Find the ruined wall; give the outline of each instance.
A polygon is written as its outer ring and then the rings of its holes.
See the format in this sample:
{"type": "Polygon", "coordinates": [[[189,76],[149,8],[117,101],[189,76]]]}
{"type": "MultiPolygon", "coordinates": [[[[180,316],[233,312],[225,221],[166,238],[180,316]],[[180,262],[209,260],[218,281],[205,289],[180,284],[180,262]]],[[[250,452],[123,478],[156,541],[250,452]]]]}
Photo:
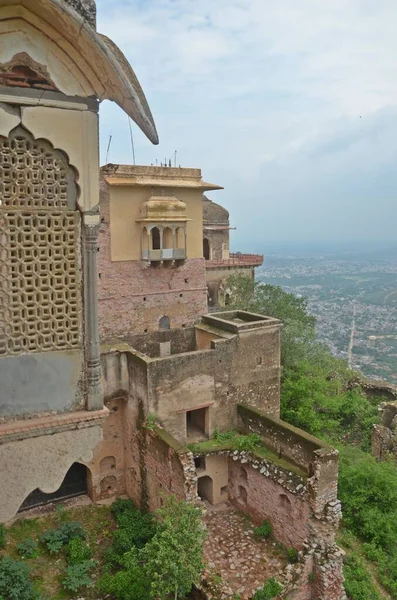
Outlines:
{"type": "Polygon", "coordinates": [[[229,457],[229,496],[234,505],[244,512],[248,513],[258,525],[267,519],[271,522],[275,538],[286,546],[301,549],[305,541],[309,536],[309,523],[310,509],[304,489],[304,482],[296,480],[295,489],[289,485],[290,489],[280,484],[276,478],[271,477],[271,472],[263,466],[259,468],[252,465],[245,459],[235,460],[229,457]]]}
{"type": "Polygon", "coordinates": [[[195,327],[189,327],[181,329],[165,331],[153,332],[149,335],[145,334],[131,337],[131,346],[135,349],[151,358],[156,358],[160,356],[161,348],[160,344],[169,343],[170,353],[175,354],[194,351],[196,349],[195,332],[195,327]]]}
{"type": "Polygon", "coordinates": [[[186,440],[186,411],[209,406],[209,435],[211,436],[216,428],[222,431],[235,427],[237,423],[236,405],[241,401],[274,415],[279,414],[279,379],[278,330],[268,329],[251,330],[227,340],[213,340],[213,349],[193,352],[151,361],[148,365],[149,411],[156,413],[164,427],[179,440],[186,440]]]}
{"type": "Polygon", "coordinates": [[[98,270],[99,274],[98,289],[99,317],[101,341],[116,339],[131,341],[135,335],[158,331],[160,317],[167,316],[170,320],[171,329],[193,326],[207,309],[207,303],[205,279],[205,266],[203,258],[188,259],[180,266],[152,266],[137,260],[130,260],[111,262],[110,255],[109,208],[108,185],[102,181],[101,200],[101,217],[102,221],[99,239],[98,270]]]}
{"type": "Polygon", "coordinates": [[[112,399],[106,402],[106,407],[110,412],[104,423],[103,430],[103,438],[93,451],[93,459],[87,465],[90,471],[91,475],[89,483],[89,494],[93,501],[104,500],[111,497],[124,495],[126,492],[125,475],[124,444],[124,428],[126,408],[126,397],[121,397],[112,399]]]}
{"type": "Polygon", "coordinates": [[[146,430],[146,447],[145,456],[146,484],[149,510],[153,511],[162,506],[162,495],[173,495],[180,499],[191,501],[196,498],[196,491],[197,477],[192,454],[165,431],[156,427],[152,430],[146,430]]]}
{"type": "Polygon", "coordinates": [[[397,461],[397,401],[390,401],[388,402],[382,402],[379,406],[378,410],[380,415],[381,423],[380,425],[374,425],[372,432],[372,454],[379,460],[384,460],[393,455],[397,461]]]}

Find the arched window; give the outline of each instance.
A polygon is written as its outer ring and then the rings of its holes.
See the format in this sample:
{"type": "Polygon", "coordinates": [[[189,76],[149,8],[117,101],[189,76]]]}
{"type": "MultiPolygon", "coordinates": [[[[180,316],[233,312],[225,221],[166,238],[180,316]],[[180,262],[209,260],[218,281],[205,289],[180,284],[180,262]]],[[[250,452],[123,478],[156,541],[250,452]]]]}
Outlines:
{"type": "Polygon", "coordinates": [[[172,229],[169,227],[165,227],[163,231],[163,249],[172,249],[173,245],[172,233],[172,229]]]}
{"type": "Polygon", "coordinates": [[[203,242],[203,255],[206,260],[209,260],[210,258],[210,244],[208,239],[204,237],[203,242]]]}
{"type": "Polygon", "coordinates": [[[152,250],[160,250],[161,248],[160,230],[156,227],[153,227],[151,231],[152,250]]]}
{"type": "Polygon", "coordinates": [[[166,316],[164,316],[160,318],[159,323],[159,330],[163,331],[168,330],[170,330],[170,319],[166,316]]]}
{"type": "Polygon", "coordinates": [[[176,248],[181,249],[185,249],[185,231],[183,227],[179,227],[176,231],[176,248]]]}

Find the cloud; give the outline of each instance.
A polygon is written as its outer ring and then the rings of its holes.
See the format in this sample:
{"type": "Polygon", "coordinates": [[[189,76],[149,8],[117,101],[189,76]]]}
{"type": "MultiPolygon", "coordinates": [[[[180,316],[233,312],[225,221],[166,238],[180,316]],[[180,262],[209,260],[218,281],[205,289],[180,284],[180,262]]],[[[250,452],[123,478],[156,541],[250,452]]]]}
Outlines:
{"type": "MultiPolygon", "coordinates": [[[[99,30],[113,38],[127,55],[145,90],[159,130],[160,148],[152,148],[137,131],[135,142],[138,162],[150,163],[172,156],[176,148],[181,166],[200,166],[206,178],[223,185],[226,191],[213,197],[226,205],[239,228],[237,240],[241,245],[255,232],[264,239],[344,236],[393,237],[397,207],[393,186],[396,181],[392,160],[396,155],[396,124],[397,72],[395,65],[397,5],[393,0],[282,0],[126,0],[98,0],[99,30]],[[378,204],[375,220],[371,214],[371,205],[380,193],[384,199],[378,204]],[[354,228],[355,218],[360,220],[360,229],[354,228]],[[328,225],[330,217],[334,223],[332,230],[328,225]]],[[[114,162],[130,162],[131,151],[126,118],[118,108],[106,102],[101,109],[102,157],[104,161],[109,134],[113,136],[109,158],[114,162]]]]}

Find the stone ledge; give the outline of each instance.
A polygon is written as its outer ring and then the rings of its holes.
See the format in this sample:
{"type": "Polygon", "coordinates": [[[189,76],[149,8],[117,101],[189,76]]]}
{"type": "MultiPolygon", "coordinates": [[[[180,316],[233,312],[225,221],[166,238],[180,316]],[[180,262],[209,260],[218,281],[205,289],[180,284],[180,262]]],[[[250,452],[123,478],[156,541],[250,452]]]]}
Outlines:
{"type": "Polygon", "coordinates": [[[27,420],[11,421],[0,425],[0,444],[30,438],[72,430],[90,427],[96,425],[108,416],[109,410],[106,408],[96,411],[81,411],[63,414],[59,414],[27,420]]]}

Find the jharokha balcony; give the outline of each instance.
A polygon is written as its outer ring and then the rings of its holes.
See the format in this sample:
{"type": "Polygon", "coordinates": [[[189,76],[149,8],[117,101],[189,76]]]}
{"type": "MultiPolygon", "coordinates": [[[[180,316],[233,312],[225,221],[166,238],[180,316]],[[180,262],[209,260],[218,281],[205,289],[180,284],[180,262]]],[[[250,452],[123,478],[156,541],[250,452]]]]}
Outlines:
{"type": "Polygon", "coordinates": [[[257,267],[262,265],[264,260],[264,255],[256,254],[230,253],[229,258],[218,259],[214,259],[206,260],[206,268],[208,269],[224,267],[257,267]]]}

